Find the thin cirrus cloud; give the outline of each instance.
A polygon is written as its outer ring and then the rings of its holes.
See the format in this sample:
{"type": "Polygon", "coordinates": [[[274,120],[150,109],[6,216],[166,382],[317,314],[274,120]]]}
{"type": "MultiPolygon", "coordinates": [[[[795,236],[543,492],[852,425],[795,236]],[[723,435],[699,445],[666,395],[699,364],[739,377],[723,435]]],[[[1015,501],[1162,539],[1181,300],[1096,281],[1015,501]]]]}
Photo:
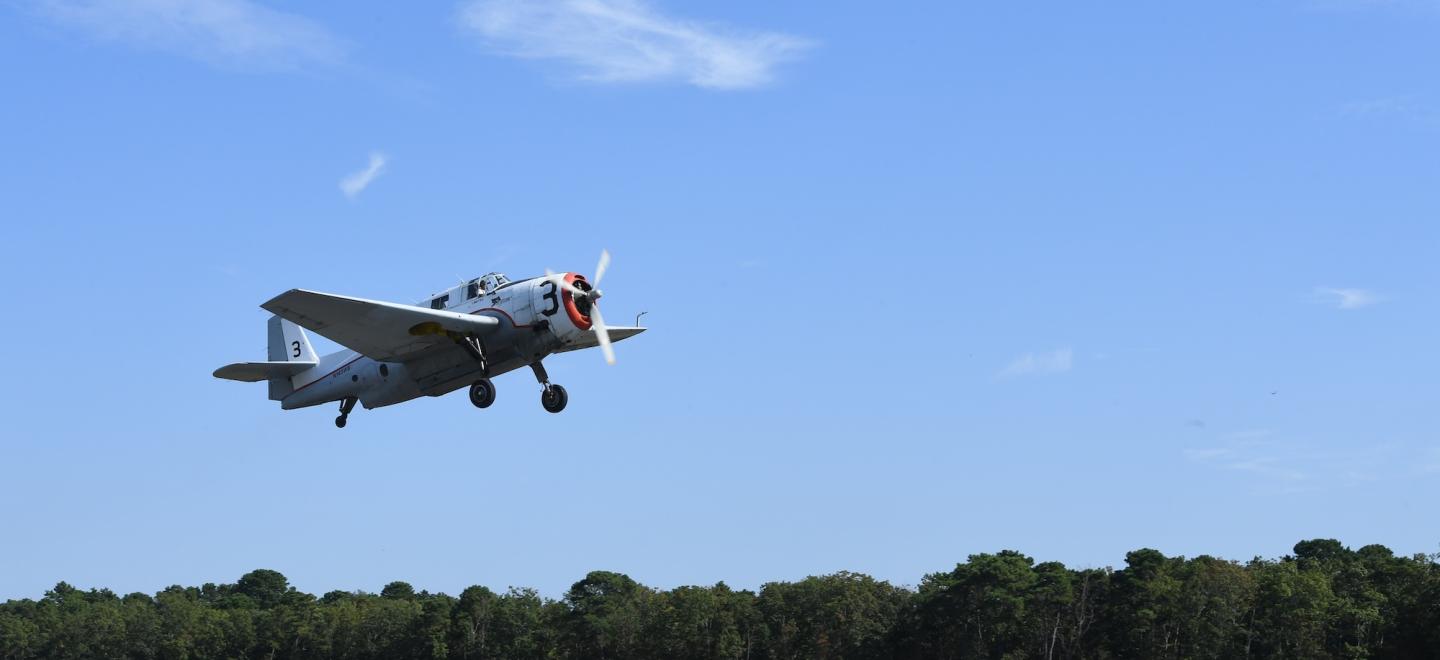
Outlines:
{"type": "Polygon", "coordinates": [[[1435,9],[1435,3],[1431,0],[1309,0],[1308,8],[1312,10],[1345,12],[1354,11],[1377,10],[1399,10],[1431,12],[1435,9]]]}
{"type": "Polygon", "coordinates": [[[34,4],[38,14],[51,21],[80,31],[102,40],[122,43],[141,48],[178,54],[224,68],[251,71],[296,70],[311,66],[333,64],[344,58],[345,47],[340,40],[319,24],[297,15],[268,8],[247,0],[43,0],[34,4]]]}
{"type": "Polygon", "coordinates": [[[370,155],[368,166],[364,169],[351,174],[342,179],[339,184],[341,191],[348,197],[353,199],[369,186],[383,171],[387,161],[386,156],[382,153],[374,152],[370,155]]]}
{"type": "Polygon", "coordinates": [[[1404,466],[1423,461],[1423,455],[1416,453],[1416,447],[1383,443],[1360,449],[1316,446],[1317,442],[1302,442],[1265,429],[1220,433],[1214,446],[1184,448],[1180,454],[1187,462],[1214,469],[1249,475],[1257,479],[1257,484],[1287,492],[1315,491],[1341,486],[1351,486],[1406,474],[1404,466]]]}
{"type": "Polygon", "coordinates": [[[499,53],[519,58],[556,60],[573,66],[581,80],[605,83],[680,82],[704,88],[730,90],[760,87],[775,80],[778,64],[797,57],[814,44],[808,39],[775,32],[744,32],[663,14],[640,0],[474,0],[461,5],[459,23],[499,53]]]}
{"type": "Polygon", "coordinates": [[[1365,289],[1353,288],[1315,287],[1314,293],[1319,300],[1334,305],[1337,309],[1348,310],[1360,309],[1379,303],[1382,299],[1375,293],[1365,289]]]}
{"type": "Polygon", "coordinates": [[[1405,96],[1392,96],[1356,101],[1345,104],[1340,108],[1340,115],[1346,117],[1378,117],[1393,116],[1416,117],[1424,115],[1424,109],[1413,97],[1405,96]]]}
{"type": "Polygon", "coordinates": [[[1266,439],[1272,434],[1269,430],[1247,430],[1219,435],[1221,446],[1183,449],[1181,454],[1188,461],[1226,470],[1244,472],[1285,483],[1290,487],[1309,478],[1310,474],[1300,468],[1298,464],[1304,462],[1293,448],[1278,445],[1266,439]]]}
{"type": "Polygon", "coordinates": [[[1004,368],[999,375],[1006,378],[1011,378],[1030,375],[1051,374],[1063,373],[1070,371],[1073,365],[1073,351],[1067,347],[1050,352],[1030,353],[1019,356],[1004,368]]]}

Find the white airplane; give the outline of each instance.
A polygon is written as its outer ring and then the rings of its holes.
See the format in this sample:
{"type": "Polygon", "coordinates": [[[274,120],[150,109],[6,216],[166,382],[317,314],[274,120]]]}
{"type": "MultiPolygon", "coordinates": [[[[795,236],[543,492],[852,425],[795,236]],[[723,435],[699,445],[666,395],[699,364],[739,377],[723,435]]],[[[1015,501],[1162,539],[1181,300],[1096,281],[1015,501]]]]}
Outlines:
{"type": "Polygon", "coordinates": [[[602,295],[598,285],[610,262],[610,255],[603,250],[592,283],[579,274],[567,272],[514,281],[495,271],[442,292],[414,306],[297,289],[291,289],[260,306],[275,315],[268,322],[268,361],[235,363],[214,370],[214,377],[245,382],[269,381],[269,399],[279,401],[284,411],[340,401],[336,426],[342,428],[358,400],[367,410],[400,403],[422,396],[440,396],[468,385],[472,404],[485,409],[495,401],[496,389],[490,378],[529,365],[542,387],[541,403],[545,410],[556,414],[565,408],[569,397],[564,387],[550,382],[541,360],[551,354],[599,346],[607,363],[615,364],[611,343],[644,332],[644,327],[606,327],[597,304],[602,295]],[[304,330],[309,329],[348,348],[318,358],[304,330]]]}

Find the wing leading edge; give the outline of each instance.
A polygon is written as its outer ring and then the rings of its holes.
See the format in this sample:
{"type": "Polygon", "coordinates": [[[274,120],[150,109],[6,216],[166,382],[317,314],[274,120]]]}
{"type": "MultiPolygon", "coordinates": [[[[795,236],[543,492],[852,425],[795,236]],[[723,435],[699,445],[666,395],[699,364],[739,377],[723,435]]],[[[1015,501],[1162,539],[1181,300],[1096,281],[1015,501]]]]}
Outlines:
{"type": "Polygon", "coordinates": [[[401,362],[414,358],[435,348],[455,346],[448,334],[481,336],[499,327],[500,321],[494,317],[445,311],[298,289],[292,289],[260,305],[263,309],[378,361],[401,362]]]}
{"type": "MultiPolygon", "coordinates": [[[[556,350],[555,352],[566,352],[599,346],[599,341],[594,333],[583,333],[578,338],[556,350]]],[[[626,339],[645,331],[646,327],[607,326],[607,330],[612,343],[626,339]]]]}

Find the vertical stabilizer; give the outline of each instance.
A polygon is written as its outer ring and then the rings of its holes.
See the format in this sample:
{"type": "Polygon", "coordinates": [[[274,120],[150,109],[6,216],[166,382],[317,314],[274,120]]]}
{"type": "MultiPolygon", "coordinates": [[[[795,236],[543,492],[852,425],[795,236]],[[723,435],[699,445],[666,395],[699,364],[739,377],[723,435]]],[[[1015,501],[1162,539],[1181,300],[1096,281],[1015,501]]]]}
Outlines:
{"type": "MultiPolygon", "coordinates": [[[[268,321],[268,360],[275,361],[316,363],[318,358],[304,330],[295,324],[273,315],[268,321]]],[[[269,399],[280,400],[294,391],[293,377],[274,377],[269,379],[269,399]]]]}

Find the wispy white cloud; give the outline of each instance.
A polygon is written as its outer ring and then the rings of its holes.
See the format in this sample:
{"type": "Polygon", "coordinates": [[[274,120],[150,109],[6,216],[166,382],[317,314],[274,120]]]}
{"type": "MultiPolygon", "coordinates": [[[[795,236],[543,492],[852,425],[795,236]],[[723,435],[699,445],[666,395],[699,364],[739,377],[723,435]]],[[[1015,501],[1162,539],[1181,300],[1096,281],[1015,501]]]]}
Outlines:
{"type": "Polygon", "coordinates": [[[1411,11],[1432,12],[1437,9],[1437,3],[1433,0],[1309,0],[1307,4],[1309,9],[1320,11],[1331,11],[1340,12],[1374,10],[1404,10],[1411,11]]]}
{"type": "Polygon", "coordinates": [[[1249,430],[1236,433],[1221,434],[1222,446],[1202,448],[1186,448],[1181,451],[1186,460],[1226,470],[1250,473],[1281,482],[1289,489],[1311,477],[1307,472],[1296,466],[1306,461],[1304,456],[1297,456],[1297,452],[1289,448],[1278,446],[1274,443],[1255,443],[1257,439],[1269,435],[1268,431],[1259,436],[1249,430]]]}
{"type": "Polygon", "coordinates": [[[1241,442],[1250,442],[1262,440],[1272,436],[1274,432],[1269,429],[1246,429],[1242,430],[1223,433],[1219,437],[1223,440],[1241,442]]]}
{"type": "Polygon", "coordinates": [[[1259,480],[1257,484],[1285,492],[1315,491],[1342,486],[1358,486],[1386,479],[1427,476],[1429,470],[1440,471],[1440,449],[1430,449],[1393,443],[1368,441],[1360,445],[1351,444],[1326,446],[1313,440],[1289,438],[1266,429],[1239,431],[1219,434],[1214,446],[1182,449],[1180,454],[1187,461],[1215,469],[1251,475],[1259,480]]]}
{"type": "Polygon", "coordinates": [[[1440,474],[1440,447],[1428,449],[1423,456],[1417,463],[1416,468],[1419,472],[1427,474],[1440,474]]]}
{"type": "Polygon", "coordinates": [[[1306,472],[1283,464],[1278,457],[1257,457],[1227,462],[1223,465],[1226,469],[1250,472],[1264,476],[1289,482],[1302,481],[1310,477],[1306,472]]]}
{"type": "Polygon", "coordinates": [[[247,0],[41,0],[34,5],[39,15],[105,40],[184,55],[215,65],[239,70],[292,70],[311,65],[333,63],[343,58],[344,48],[340,40],[319,24],[294,14],[271,9],[247,0]]]}
{"type": "Polygon", "coordinates": [[[460,22],[498,52],[515,57],[564,61],[578,69],[580,79],[596,82],[624,83],[676,81],[711,89],[738,89],[758,87],[774,80],[777,64],[795,58],[814,44],[810,40],[776,32],[744,32],[662,14],[641,0],[474,0],[461,5],[460,22]]]}
{"type": "Polygon", "coordinates": [[[1214,448],[1190,448],[1184,449],[1182,453],[1187,459],[1195,461],[1205,461],[1220,457],[1228,456],[1234,452],[1231,449],[1222,447],[1214,448]]]}
{"type": "Polygon", "coordinates": [[[1351,102],[1342,106],[1340,112],[1342,116],[1351,117],[1371,117],[1392,116],[1417,117],[1423,114],[1423,107],[1411,97],[1404,96],[1376,98],[1351,102]]]}
{"type": "MultiPolygon", "coordinates": [[[[1341,105],[1338,114],[1340,118],[1352,121],[1371,123],[1378,123],[1413,129],[1420,129],[1430,132],[1440,126],[1440,116],[1425,102],[1409,95],[1374,98],[1354,101],[1341,105]]],[[[1440,11],[1440,2],[1435,2],[1435,8],[1440,11]]]]}
{"type": "Polygon", "coordinates": [[[1029,353],[1019,356],[1003,369],[999,375],[1008,378],[1036,374],[1048,374],[1061,373],[1070,371],[1073,365],[1073,351],[1069,348],[1062,348],[1051,352],[1035,353],[1029,353]]]}
{"type": "Polygon", "coordinates": [[[211,267],[213,271],[230,278],[237,278],[244,274],[244,272],[241,268],[231,264],[213,264],[211,267]]]}
{"type": "Polygon", "coordinates": [[[1374,292],[1359,288],[1348,288],[1316,287],[1314,291],[1316,297],[1325,302],[1333,304],[1339,309],[1350,310],[1366,307],[1380,302],[1381,298],[1374,292]]]}
{"type": "Polygon", "coordinates": [[[347,197],[354,198],[381,174],[387,161],[386,156],[378,151],[370,154],[368,166],[364,169],[349,175],[340,181],[339,186],[342,191],[347,197]]]}

